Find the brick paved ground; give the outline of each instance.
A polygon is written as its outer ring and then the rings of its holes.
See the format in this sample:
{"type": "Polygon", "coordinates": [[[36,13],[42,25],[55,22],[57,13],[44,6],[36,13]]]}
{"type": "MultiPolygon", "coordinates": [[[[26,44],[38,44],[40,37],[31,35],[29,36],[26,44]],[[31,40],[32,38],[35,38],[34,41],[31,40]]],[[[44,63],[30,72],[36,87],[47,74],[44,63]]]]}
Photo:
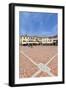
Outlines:
{"type": "MultiPolygon", "coordinates": [[[[36,66],[28,59],[20,52],[23,52],[28,56],[34,60],[37,64],[41,63],[46,64],[49,60],[49,59],[55,55],[56,53],[57,55],[58,50],[57,46],[35,46],[31,47],[25,46],[20,46],[19,49],[19,77],[21,78],[25,78],[30,77],[40,69],[36,68],[38,67],[36,66]]],[[[58,75],[58,56],[56,56],[48,65],[48,66],[51,70],[51,73],[53,73],[55,77],[56,76],[58,75]]],[[[35,77],[45,77],[50,76],[45,72],[41,72],[35,77]]]]}

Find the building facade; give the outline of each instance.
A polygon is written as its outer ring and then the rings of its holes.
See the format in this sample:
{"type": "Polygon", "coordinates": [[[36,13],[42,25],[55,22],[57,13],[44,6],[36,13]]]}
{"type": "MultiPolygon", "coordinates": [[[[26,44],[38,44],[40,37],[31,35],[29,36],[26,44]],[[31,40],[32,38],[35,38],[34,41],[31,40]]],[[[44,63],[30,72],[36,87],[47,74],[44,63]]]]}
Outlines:
{"type": "Polygon", "coordinates": [[[56,36],[48,37],[44,37],[32,36],[22,35],[21,37],[20,35],[19,44],[22,45],[58,45],[58,37],[56,36]]]}

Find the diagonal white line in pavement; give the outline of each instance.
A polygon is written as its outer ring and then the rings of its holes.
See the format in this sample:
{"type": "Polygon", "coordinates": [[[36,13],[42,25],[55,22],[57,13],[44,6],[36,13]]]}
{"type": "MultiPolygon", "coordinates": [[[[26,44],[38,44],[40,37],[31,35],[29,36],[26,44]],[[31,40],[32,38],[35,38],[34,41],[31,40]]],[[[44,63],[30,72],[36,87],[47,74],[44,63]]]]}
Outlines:
{"type": "Polygon", "coordinates": [[[40,73],[41,73],[41,70],[38,70],[38,71],[34,73],[31,77],[35,77],[36,76],[40,73]]]}
{"type": "MultiPolygon", "coordinates": [[[[42,70],[38,70],[38,71],[34,73],[31,77],[35,77],[42,72],[40,71],[42,70]]],[[[54,76],[54,74],[49,71],[50,72],[45,72],[50,76],[54,76]]]]}
{"type": "Polygon", "coordinates": [[[55,76],[51,73],[51,69],[45,64],[42,63],[38,64],[38,66],[39,70],[32,75],[32,77],[34,77],[38,75],[41,71],[44,72],[45,72],[50,76],[55,76]]]}
{"type": "Polygon", "coordinates": [[[56,54],[45,64],[47,65],[58,55],[56,54]]]}
{"type": "Polygon", "coordinates": [[[43,70],[48,73],[49,76],[54,76],[53,72],[52,74],[50,70],[50,69],[47,65],[58,55],[56,54],[45,64],[46,68],[45,66],[46,70],[43,70]]]}
{"type": "Polygon", "coordinates": [[[19,53],[22,53],[25,57],[31,61],[31,63],[32,63],[37,66],[36,62],[34,62],[32,58],[31,58],[22,51],[19,53]]]}
{"type": "Polygon", "coordinates": [[[47,72],[49,76],[54,76],[54,74],[50,72],[47,72]]]}
{"type": "Polygon", "coordinates": [[[19,53],[21,53],[28,59],[35,65],[39,68],[39,70],[31,76],[33,77],[37,76],[42,70],[44,73],[44,69],[47,69],[48,67],[48,71],[45,70],[45,72],[47,72],[49,76],[54,76],[50,71],[50,69],[47,65],[55,58],[57,54],[56,54],[44,65],[44,67],[42,63],[38,64],[35,62],[34,62],[32,58],[31,58],[22,51],[19,53]],[[39,67],[40,65],[40,68],[39,67]]]}

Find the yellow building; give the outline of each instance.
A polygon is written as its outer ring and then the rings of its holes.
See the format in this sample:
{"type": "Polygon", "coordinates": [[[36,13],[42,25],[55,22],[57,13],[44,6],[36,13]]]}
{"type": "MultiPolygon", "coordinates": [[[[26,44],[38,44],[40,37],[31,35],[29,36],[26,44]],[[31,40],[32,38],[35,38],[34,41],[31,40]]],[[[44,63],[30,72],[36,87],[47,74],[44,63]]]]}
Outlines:
{"type": "Polygon", "coordinates": [[[20,37],[19,41],[20,45],[57,45],[58,43],[58,37],[56,36],[48,37],[44,37],[32,36],[23,35],[21,36],[20,37]]]}

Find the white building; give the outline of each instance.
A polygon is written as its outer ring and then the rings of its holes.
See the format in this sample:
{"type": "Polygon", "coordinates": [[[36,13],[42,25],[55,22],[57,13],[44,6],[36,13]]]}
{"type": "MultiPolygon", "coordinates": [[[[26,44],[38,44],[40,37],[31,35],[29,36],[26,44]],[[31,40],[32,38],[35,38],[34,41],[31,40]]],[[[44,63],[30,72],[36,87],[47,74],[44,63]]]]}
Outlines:
{"type": "Polygon", "coordinates": [[[48,37],[44,37],[32,36],[23,35],[21,36],[20,37],[19,41],[20,45],[57,45],[58,43],[58,37],[56,36],[48,37]]]}

